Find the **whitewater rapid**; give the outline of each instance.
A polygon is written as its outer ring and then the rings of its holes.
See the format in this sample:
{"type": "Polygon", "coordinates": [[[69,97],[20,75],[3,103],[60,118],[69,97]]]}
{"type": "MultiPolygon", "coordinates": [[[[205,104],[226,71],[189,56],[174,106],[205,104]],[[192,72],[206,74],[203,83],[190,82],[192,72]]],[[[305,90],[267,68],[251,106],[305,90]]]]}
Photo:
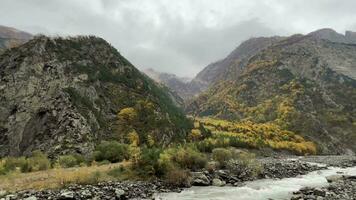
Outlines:
{"type": "Polygon", "coordinates": [[[287,178],[275,180],[273,179],[265,179],[248,182],[242,187],[229,187],[231,186],[219,187],[210,186],[208,187],[194,187],[184,190],[180,193],[175,193],[157,194],[155,199],[170,200],[240,200],[264,200],[268,199],[281,200],[288,200],[292,197],[292,193],[304,187],[320,187],[325,186],[328,184],[325,177],[336,174],[349,175],[356,175],[356,167],[344,168],[331,167],[325,170],[315,171],[308,174],[299,176],[294,178],[287,178]]]}

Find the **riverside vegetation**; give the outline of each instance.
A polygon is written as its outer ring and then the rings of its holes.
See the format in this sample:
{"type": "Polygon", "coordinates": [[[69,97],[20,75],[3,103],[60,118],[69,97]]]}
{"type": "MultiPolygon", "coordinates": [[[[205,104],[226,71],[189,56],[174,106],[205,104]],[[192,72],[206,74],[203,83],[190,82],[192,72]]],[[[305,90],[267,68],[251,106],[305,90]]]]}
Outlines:
{"type": "Polygon", "coordinates": [[[0,173],[3,180],[7,180],[0,185],[7,186],[6,190],[10,190],[57,188],[63,187],[69,184],[91,184],[103,181],[114,180],[150,180],[158,178],[164,180],[167,184],[177,186],[187,186],[191,184],[192,172],[207,170],[230,169],[236,171],[236,161],[240,162],[238,166],[245,171],[251,172],[248,176],[252,178],[260,175],[262,166],[255,161],[253,154],[239,151],[235,148],[246,148],[250,149],[267,148],[278,150],[285,150],[302,155],[316,153],[315,144],[304,140],[302,137],[287,131],[283,131],[274,126],[270,126],[262,124],[252,124],[251,122],[237,123],[207,118],[197,118],[194,122],[194,127],[187,136],[185,142],[179,143],[173,143],[166,147],[160,146],[154,139],[150,138],[143,144],[141,137],[133,127],[137,113],[134,108],[126,108],[118,112],[117,118],[119,122],[124,119],[133,129],[127,134],[127,138],[101,142],[92,154],[85,156],[78,154],[62,155],[51,159],[45,154],[38,151],[33,152],[31,156],[25,157],[5,157],[0,162],[0,173]],[[15,186],[11,184],[14,180],[23,178],[22,173],[56,174],[39,180],[32,180],[33,184],[27,184],[15,186]],[[78,170],[69,173],[65,168],[73,168],[78,170]]]}

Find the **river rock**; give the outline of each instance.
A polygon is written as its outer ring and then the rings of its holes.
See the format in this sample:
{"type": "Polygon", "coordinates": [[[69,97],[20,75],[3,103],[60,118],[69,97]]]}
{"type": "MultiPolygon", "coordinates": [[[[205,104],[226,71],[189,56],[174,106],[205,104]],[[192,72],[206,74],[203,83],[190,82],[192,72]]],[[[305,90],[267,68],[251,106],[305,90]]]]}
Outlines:
{"type": "Polygon", "coordinates": [[[70,200],[74,199],[74,192],[70,191],[68,191],[64,190],[66,191],[62,191],[60,195],[60,199],[65,200],[70,200]]]}
{"type": "Polygon", "coordinates": [[[26,200],[37,200],[37,197],[33,196],[30,196],[30,197],[23,199],[26,200]]]}
{"type": "Polygon", "coordinates": [[[214,178],[212,181],[212,185],[215,186],[216,186],[220,187],[225,185],[226,184],[225,181],[223,181],[217,178],[214,178]]]}
{"type": "Polygon", "coordinates": [[[315,190],[314,188],[314,193],[316,196],[325,197],[326,195],[326,191],[318,188],[316,188],[315,190]]]}
{"type": "Polygon", "coordinates": [[[329,183],[338,181],[339,180],[343,179],[343,175],[330,175],[332,176],[327,176],[326,179],[329,183]]]}
{"type": "Polygon", "coordinates": [[[125,191],[121,189],[116,189],[115,192],[116,198],[119,199],[123,199],[124,195],[125,195],[125,191]]]}
{"type": "Polygon", "coordinates": [[[7,193],[8,192],[4,190],[0,190],[0,197],[4,197],[7,193]]]}
{"type": "Polygon", "coordinates": [[[193,172],[192,175],[192,185],[197,186],[209,186],[211,182],[210,181],[206,175],[202,172],[193,172]]]}

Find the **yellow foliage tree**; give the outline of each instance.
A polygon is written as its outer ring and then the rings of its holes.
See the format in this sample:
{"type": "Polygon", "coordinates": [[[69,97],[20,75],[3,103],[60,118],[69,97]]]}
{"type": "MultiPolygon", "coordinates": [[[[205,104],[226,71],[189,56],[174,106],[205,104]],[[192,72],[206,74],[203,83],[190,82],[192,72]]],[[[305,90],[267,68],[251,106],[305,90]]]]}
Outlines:
{"type": "Polygon", "coordinates": [[[128,137],[127,135],[129,141],[132,146],[139,146],[140,142],[140,139],[138,133],[134,130],[132,130],[128,135],[128,137]]]}
{"type": "Polygon", "coordinates": [[[118,119],[121,121],[127,122],[131,122],[137,119],[137,113],[135,109],[131,107],[126,107],[128,108],[123,108],[118,114],[118,119]]]}
{"type": "Polygon", "coordinates": [[[191,141],[197,141],[201,139],[202,138],[202,134],[200,130],[198,129],[192,129],[188,136],[188,139],[191,141]]]}

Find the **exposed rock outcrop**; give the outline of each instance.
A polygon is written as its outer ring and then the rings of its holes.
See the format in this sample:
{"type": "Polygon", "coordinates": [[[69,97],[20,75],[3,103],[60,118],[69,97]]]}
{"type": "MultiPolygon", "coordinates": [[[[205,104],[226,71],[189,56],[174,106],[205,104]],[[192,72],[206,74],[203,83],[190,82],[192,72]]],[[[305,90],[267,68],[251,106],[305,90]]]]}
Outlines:
{"type": "Polygon", "coordinates": [[[39,149],[52,155],[63,154],[70,152],[89,153],[94,149],[95,144],[105,139],[115,138],[124,140],[127,132],[134,129],[139,135],[142,142],[147,140],[148,135],[158,143],[167,144],[174,140],[185,137],[186,130],[190,125],[184,114],[176,107],[167,93],[150,79],[143,75],[103,39],[94,37],[58,38],[51,38],[40,36],[19,47],[8,50],[0,56],[0,156],[29,154],[33,150],[39,149]],[[138,109],[145,110],[146,114],[140,118],[140,124],[117,123],[117,113],[121,110],[128,107],[132,110],[138,109]],[[143,122],[150,125],[142,125],[143,122]]]}

